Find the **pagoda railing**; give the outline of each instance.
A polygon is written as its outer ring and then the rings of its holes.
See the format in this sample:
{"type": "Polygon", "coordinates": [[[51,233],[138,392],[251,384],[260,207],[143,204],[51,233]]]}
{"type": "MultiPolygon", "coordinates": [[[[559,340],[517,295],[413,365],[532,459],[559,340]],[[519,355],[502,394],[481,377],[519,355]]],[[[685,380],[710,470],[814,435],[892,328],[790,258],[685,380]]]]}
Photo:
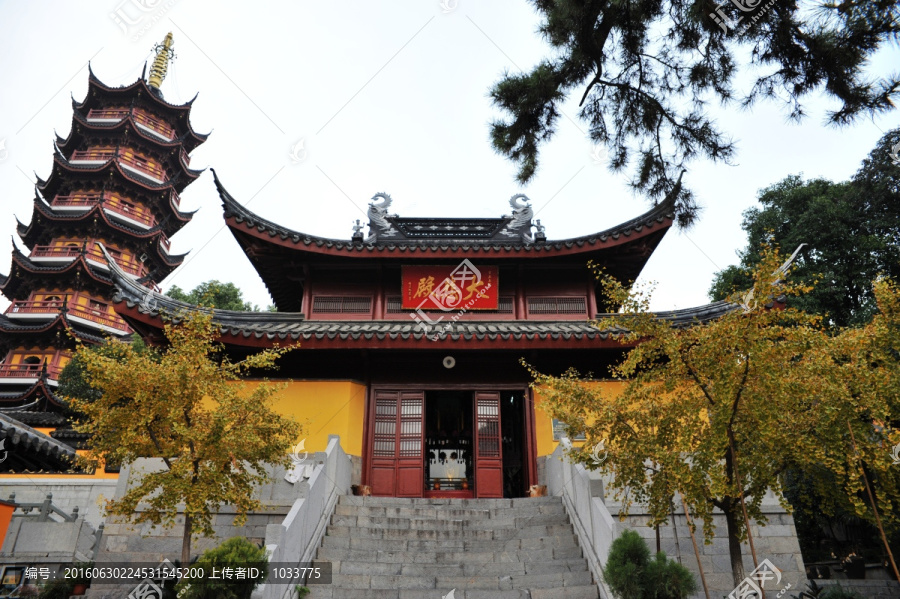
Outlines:
{"type": "MultiPolygon", "coordinates": [[[[33,258],[43,258],[76,259],[81,255],[82,251],[80,247],[64,246],[34,246],[30,256],[33,258]]],[[[147,273],[143,265],[123,260],[119,257],[115,257],[117,263],[122,270],[134,276],[139,277],[143,276],[147,273]]],[[[84,252],[86,257],[105,266],[106,260],[100,248],[95,244],[91,244],[84,252]]]]}
{"type": "MultiPolygon", "coordinates": [[[[120,318],[101,310],[78,304],[75,300],[70,300],[65,305],[67,313],[71,316],[80,318],[118,330],[124,331],[128,330],[127,324],[120,318]]],[[[15,300],[7,310],[5,314],[54,314],[60,312],[63,306],[63,302],[50,300],[15,300]]]]}
{"type": "MultiPolygon", "coordinates": [[[[0,364],[0,378],[32,378],[36,379],[40,377],[43,366],[42,364],[0,364]]],[[[47,371],[48,377],[54,380],[58,378],[62,371],[62,367],[47,365],[47,371]]]]}
{"type": "Polygon", "coordinates": [[[131,113],[136,123],[156,135],[168,141],[174,140],[175,136],[175,131],[164,122],[149,115],[138,109],[93,109],[88,112],[87,120],[118,122],[125,118],[131,113]]]}
{"type": "Polygon", "coordinates": [[[108,191],[101,193],[92,193],[56,196],[50,205],[62,207],[90,207],[103,202],[103,208],[149,227],[154,226],[155,220],[152,214],[147,211],[119,203],[108,191]]]}
{"type": "Polygon", "coordinates": [[[106,312],[75,304],[70,302],[68,309],[68,315],[81,318],[124,332],[130,331],[127,325],[120,317],[110,315],[106,312]]]}
{"type": "Polygon", "coordinates": [[[69,159],[70,163],[75,164],[84,163],[101,164],[117,158],[120,165],[135,170],[140,174],[160,183],[164,183],[167,179],[165,170],[135,155],[126,153],[124,149],[91,148],[87,150],[75,150],[69,159]]]}
{"type": "Polygon", "coordinates": [[[165,182],[167,179],[165,171],[160,167],[156,166],[137,156],[121,154],[119,160],[120,164],[130,167],[151,178],[161,183],[165,182]]]}

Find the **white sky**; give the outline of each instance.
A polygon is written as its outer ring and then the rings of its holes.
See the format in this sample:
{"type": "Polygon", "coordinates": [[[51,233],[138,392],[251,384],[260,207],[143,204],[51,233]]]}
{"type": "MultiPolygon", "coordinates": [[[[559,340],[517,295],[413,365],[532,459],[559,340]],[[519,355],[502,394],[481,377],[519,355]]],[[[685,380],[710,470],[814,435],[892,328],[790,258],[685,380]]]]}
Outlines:
{"type": "MultiPolygon", "coordinates": [[[[439,0],[257,2],[178,0],[127,0],[12,2],[0,2],[0,136],[7,153],[0,152],[0,233],[14,235],[14,214],[26,222],[31,218],[34,172],[46,178],[51,168],[53,130],[65,137],[71,125],[71,95],[81,101],[87,89],[87,62],[106,85],[124,85],[136,80],[154,45],[172,30],[177,57],[162,88],[167,100],[180,104],[200,92],[192,113],[194,130],[213,134],[192,156],[193,168],[213,167],[232,194],[259,215],[309,234],[348,239],[354,219],[363,219],[370,196],[384,190],[394,197],[392,211],[407,216],[496,217],[509,212],[508,198],[519,191],[528,195],[551,240],[602,230],[646,211],[649,205],[626,188],[627,175],[613,175],[593,161],[585,126],[561,119],[558,136],[543,149],[541,171],[525,188],[514,182],[515,166],[491,151],[488,123],[498,114],[486,94],[505,70],[530,69],[548,50],[535,33],[539,21],[526,0],[443,0],[456,8],[444,14],[439,0]],[[290,151],[302,139],[306,156],[299,164],[292,161],[290,151]],[[125,34],[112,15],[138,23],[125,34]]],[[[898,112],[842,130],[823,127],[824,110],[834,105],[814,97],[808,101],[809,117],[800,125],[788,124],[780,107],[760,104],[750,113],[734,107],[715,108],[719,124],[739,142],[736,166],[696,161],[685,177],[706,210],[691,231],[670,230],[643,273],[642,280],[657,282],[654,309],[684,308],[705,303],[713,272],[737,261],[735,251],[745,245],[740,213],[755,203],[757,191],[791,174],[843,180],[851,176],[884,132],[900,124],[898,112]]],[[[192,251],[185,264],[162,283],[164,290],[175,283],[186,289],[211,278],[237,283],[249,300],[261,306],[271,303],[265,288],[223,223],[221,205],[208,170],[183,193],[183,209],[199,209],[192,222],[173,238],[172,252],[192,251]]],[[[900,50],[895,46],[877,56],[870,67],[873,74],[884,74],[900,65],[900,50]]],[[[0,272],[9,273],[8,253],[1,251],[0,272]]],[[[576,98],[564,110],[576,115],[576,98]]]]}

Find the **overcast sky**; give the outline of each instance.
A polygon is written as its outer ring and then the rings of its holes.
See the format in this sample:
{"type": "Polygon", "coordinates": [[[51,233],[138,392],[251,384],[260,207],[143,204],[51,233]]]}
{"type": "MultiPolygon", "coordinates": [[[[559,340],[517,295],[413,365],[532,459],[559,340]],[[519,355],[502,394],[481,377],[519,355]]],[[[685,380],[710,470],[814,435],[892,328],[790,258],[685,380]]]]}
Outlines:
{"type": "MultiPolygon", "coordinates": [[[[0,0],[0,136],[6,151],[0,150],[0,233],[15,234],[15,216],[28,223],[32,210],[34,171],[45,178],[51,170],[53,131],[66,137],[71,125],[71,95],[81,101],[87,89],[87,63],[108,86],[135,82],[156,43],[172,30],[177,57],[162,88],[167,100],[181,104],[199,93],[191,114],[194,130],[213,133],[190,157],[193,168],[213,167],[233,196],[261,216],[306,233],[348,240],[354,220],[363,219],[371,196],[383,190],[394,197],[392,211],[404,216],[496,217],[509,212],[508,198],[525,192],[551,239],[582,235],[610,227],[648,210],[647,201],[629,192],[626,174],[612,174],[594,160],[584,124],[562,118],[556,138],[543,149],[540,174],[527,187],[515,183],[515,166],[491,151],[488,123],[498,115],[486,94],[505,71],[529,70],[548,50],[535,32],[539,21],[526,0],[440,0],[255,2],[178,0],[128,0],[15,2],[0,0]]],[[[758,190],[792,174],[841,180],[849,178],[883,133],[900,125],[899,113],[838,130],[823,126],[825,111],[834,104],[817,97],[808,100],[809,117],[800,125],[788,123],[780,106],[765,104],[744,112],[734,106],[714,107],[720,126],[737,140],[739,152],[734,166],[694,162],[685,178],[706,210],[693,230],[671,230],[648,263],[641,279],[657,282],[654,309],[684,308],[705,303],[713,272],[737,261],[735,251],[745,245],[740,214],[755,203],[758,190]]],[[[267,291],[223,223],[221,205],[208,170],[183,193],[183,209],[199,209],[192,222],[173,237],[172,252],[191,252],[185,263],[161,284],[189,289],[209,278],[235,282],[249,300],[263,307],[270,302],[267,291]]],[[[870,72],[883,75],[900,64],[896,45],[873,59],[870,72]]],[[[9,273],[9,254],[4,249],[0,272],[9,273]]],[[[563,110],[574,117],[578,110],[574,99],[563,110]]],[[[749,57],[750,47],[738,50],[740,60],[749,57]]]]}

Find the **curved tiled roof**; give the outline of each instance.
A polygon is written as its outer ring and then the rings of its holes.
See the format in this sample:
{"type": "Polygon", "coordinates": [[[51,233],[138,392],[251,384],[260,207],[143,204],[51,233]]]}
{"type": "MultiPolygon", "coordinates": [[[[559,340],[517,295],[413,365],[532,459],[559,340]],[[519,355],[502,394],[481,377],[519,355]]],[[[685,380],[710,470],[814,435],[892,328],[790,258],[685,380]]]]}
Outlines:
{"type": "Polygon", "coordinates": [[[66,416],[58,412],[30,411],[25,411],[18,409],[4,409],[0,408],[0,413],[4,414],[25,424],[34,427],[58,427],[64,425],[67,421],[66,416]]]}
{"type": "Polygon", "coordinates": [[[588,250],[616,242],[623,238],[635,237],[648,230],[669,228],[674,218],[675,204],[671,197],[642,215],[611,228],[588,235],[567,239],[529,243],[519,240],[502,242],[492,239],[482,241],[470,239],[453,240],[405,239],[401,242],[383,238],[374,243],[320,237],[293,230],[256,215],[243,206],[224,188],[214,169],[210,169],[213,173],[216,186],[223,204],[224,216],[232,230],[249,232],[257,237],[267,237],[283,241],[282,245],[292,245],[299,249],[354,255],[363,255],[395,250],[409,254],[418,250],[526,252],[537,254],[551,254],[568,250],[588,250]]]}
{"type": "Polygon", "coordinates": [[[0,412],[0,439],[5,441],[3,449],[7,452],[11,461],[17,463],[11,470],[32,469],[28,466],[38,465],[40,469],[65,470],[75,458],[76,453],[74,448],[32,428],[7,414],[0,412]]]}

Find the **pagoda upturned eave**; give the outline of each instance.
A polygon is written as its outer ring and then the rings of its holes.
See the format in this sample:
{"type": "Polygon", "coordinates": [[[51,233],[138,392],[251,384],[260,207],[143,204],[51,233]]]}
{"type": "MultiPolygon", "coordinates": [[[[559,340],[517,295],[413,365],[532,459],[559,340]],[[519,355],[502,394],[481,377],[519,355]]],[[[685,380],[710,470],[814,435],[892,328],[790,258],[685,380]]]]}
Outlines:
{"type": "MultiPolygon", "coordinates": [[[[81,164],[71,161],[62,154],[59,147],[55,147],[54,156],[54,165],[64,168],[70,174],[78,171],[92,173],[96,173],[113,165],[126,178],[142,185],[148,189],[156,190],[170,186],[177,188],[178,184],[185,179],[182,189],[198,178],[205,169],[195,170],[185,166],[182,160],[178,160],[180,170],[167,179],[157,179],[146,174],[126,169],[117,157],[111,157],[101,164],[81,164]]],[[[51,173],[51,178],[56,171],[55,167],[51,173]]]]}
{"type": "Polygon", "coordinates": [[[176,165],[189,176],[193,174],[201,174],[203,170],[192,170],[185,161],[189,159],[187,151],[182,146],[182,138],[165,139],[161,136],[154,135],[139,126],[132,116],[128,116],[115,123],[99,123],[85,119],[76,113],[73,117],[72,128],[67,138],[63,138],[57,134],[55,142],[56,146],[63,155],[67,154],[70,149],[77,149],[87,139],[91,137],[90,133],[97,137],[121,135],[142,144],[144,149],[168,154],[169,158],[168,167],[172,167],[176,165]]]}
{"type": "Polygon", "coordinates": [[[42,338],[47,339],[61,334],[65,336],[71,335],[82,342],[92,344],[101,344],[107,340],[103,333],[85,331],[84,327],[76,326],[69,319],[65,312],[59,312],[46,320],[35,323],[29,323],[17,322],[5,315],[0,314],[0,329],[9,339],[5,340],[0,346],[12,346],[12,338],[22,338],[26,337],[34,339],[42,338]]]}
{"type": "Polygon", "coordinates": [[[180,195],[186,186],[194,180],[182,180],[178,175],[165,181],[155,181],[150,178],[137,175],[123,169],[117,160],[111,159],[99,165],[73,165],[55,152],[50,175],[45,179],[36,175],[36,187],[44,197],[54,197],[64,182],[77,181],[79,176],[86,180],[95,181],[109,180],[117,175],[122,180],[137,186],[146,194],[174,191],[180,195]]]}
{"type": "MultiPolygon", "coordinates": [[[[27,412],[38,409],[46,408],[48,403],[56,407],[66,407],[66,402],[51,388],[45,371],[41,374],[31,386],[24,390],[18,391],[6,391],[0,388],[0,412],[10,415],[9,411],[27,412]]],[[[56,421],[51,424],[59,425],[64,417],[58,412],[45,412],[45,420],[56,421]]],[[[42,412],[30,412],[34,414],[39,414],[42,412]]]]}
{"type": "Polygon", "coordinates": [[[27,225],[17,222],[17,233],[29,250],[44,243],[51,237],[52,233],[47,231],[45,221],[53,222],[58,226],[73,228],[88,228],[95,220],[101,222],[112,231],[120,233],[133,240],[144,240],[141,249],[152,253],[154,262],[158,268],[166,271],[166,276],[183,262],[187,254],[171,254],[168,249],[169,241],[161,227],[155,226],[145,230],[136,229],[111,218],[99,203],[87,210],[73,214],[60,214],[42,202],[36,200],[31,222],[27,225]]]}

